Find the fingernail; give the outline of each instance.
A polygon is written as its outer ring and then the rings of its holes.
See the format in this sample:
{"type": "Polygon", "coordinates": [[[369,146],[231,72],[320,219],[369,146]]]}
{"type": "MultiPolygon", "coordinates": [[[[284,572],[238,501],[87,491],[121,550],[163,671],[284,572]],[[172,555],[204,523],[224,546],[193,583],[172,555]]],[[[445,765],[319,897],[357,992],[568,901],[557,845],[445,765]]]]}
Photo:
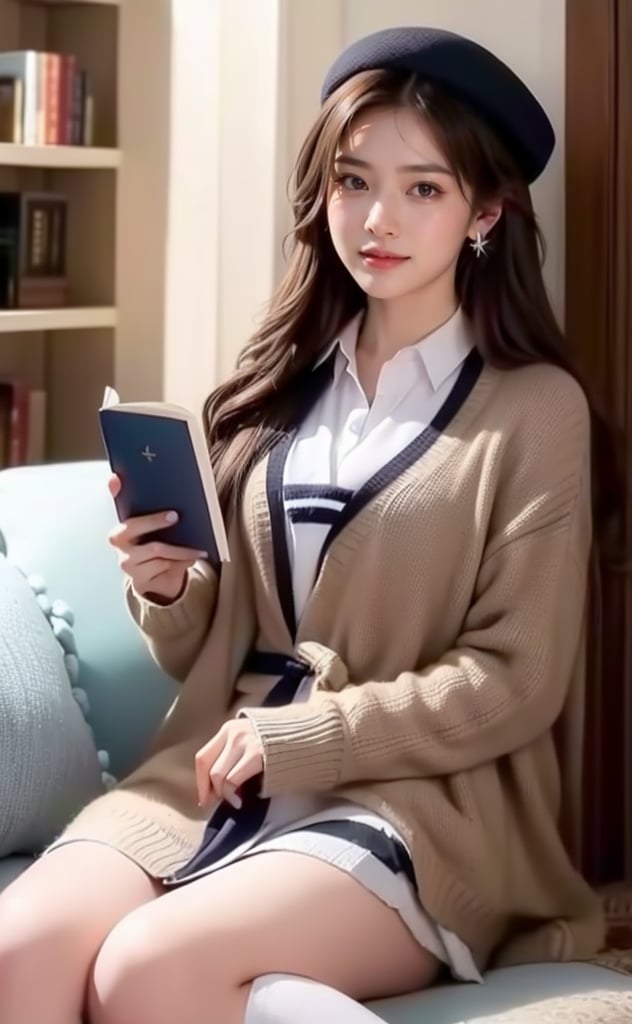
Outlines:
{"type": "Polygon", "coordinates": [[[205,558],[204,559],[208,557],[208,552],[206,551],[198,551],[197,553],[198,557],[203,558],[205,558]]]}
{"type": "Polygon", "coordinates": [[[176,522],[178,518],[178,514],[174,511],[170,511],[166,513],[165,518],[166,521],[172,523],[176,522]]]}
{"type": "Polygon", "coordinates": [[[235,795],[228,798],[228,802],[236,809],[240,809],[242,806],[242,800],[239,796],[235,795]]]}

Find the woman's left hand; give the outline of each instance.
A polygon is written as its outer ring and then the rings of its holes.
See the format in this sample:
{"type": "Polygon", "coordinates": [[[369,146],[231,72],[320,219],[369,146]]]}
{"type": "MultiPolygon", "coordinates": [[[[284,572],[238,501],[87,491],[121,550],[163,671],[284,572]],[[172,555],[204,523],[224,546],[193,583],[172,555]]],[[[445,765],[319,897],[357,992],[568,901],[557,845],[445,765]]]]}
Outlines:
{"type": "Polygon", "coordinates": [[[245,782],[263,771],[263,748],[254,727],[248,718],[242,717],[226,722],[209,742],[197,752],[195,760],[197,788],[200,806],[206,806],[215,795],[220,801],[225,800],[238,809],[241,805],[241,800],[235,791],[245,782]]]}

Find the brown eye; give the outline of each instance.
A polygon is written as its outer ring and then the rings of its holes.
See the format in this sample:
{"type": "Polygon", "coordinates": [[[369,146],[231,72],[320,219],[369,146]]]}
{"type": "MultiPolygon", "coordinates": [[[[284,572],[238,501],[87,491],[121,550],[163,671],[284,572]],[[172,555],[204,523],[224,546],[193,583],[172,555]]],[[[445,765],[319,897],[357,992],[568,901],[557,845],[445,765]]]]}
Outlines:
{"type": "Polygon", "coordinates": [[[364,180],[355,175],[343,175],[338,180],[344,189],[350,191],[359,191],[366,187],[364,180]]]}
{"type": "Polygon", "coordinates": [[[436,186],[429,183],[419,183],[413,186],[413,191],[418,197],[426,199],[432,198],[436,194],[438,195],[440,191],[436,186]]]}

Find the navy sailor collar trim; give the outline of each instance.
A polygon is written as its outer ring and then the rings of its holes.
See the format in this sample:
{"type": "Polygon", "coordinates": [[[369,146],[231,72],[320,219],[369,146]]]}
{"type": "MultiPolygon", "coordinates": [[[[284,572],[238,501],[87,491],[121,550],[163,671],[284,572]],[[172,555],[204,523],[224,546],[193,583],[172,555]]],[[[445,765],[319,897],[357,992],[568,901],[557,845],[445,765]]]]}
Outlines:
{"type": "MultiPolygon", "coordinates": [[[[478,350],[474,347],[464,361],[458,376],[446,399],[429,425],[399,453],[387,462],[353,494],[329,531],[320,554],[318,568],[319,573],[329,549],[348,523],[377,496],[430,450],[458,413],[470,395],[480,376],[484,362],[478,350]]],[[[298,430],[298,425],[285,433],[269,454],[266,476],[266,490],[271,526],[274,566],[279,600],[286,625],[293,642],[296,638],[297,625],[294,605],[292,571],[286,531],[283,483],[286,460],[298,430]]],[[[332,352],[327,360],[312,372],[304,412],[308,412],[332,378],[335,356],[332,352]]]]}

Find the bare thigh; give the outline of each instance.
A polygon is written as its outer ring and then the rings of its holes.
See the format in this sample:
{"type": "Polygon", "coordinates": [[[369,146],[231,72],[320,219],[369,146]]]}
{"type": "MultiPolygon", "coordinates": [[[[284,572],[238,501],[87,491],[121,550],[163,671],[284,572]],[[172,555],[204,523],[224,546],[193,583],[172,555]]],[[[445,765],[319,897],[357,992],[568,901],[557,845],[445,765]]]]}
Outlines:
{"type": "Polygon", "coordinates": [[[155,897],[162,889],[131,861],[115,850],[97,843],[78,842],[62,846],[38,860],[0,895],[0,1020],[5,1024],[28,1020],[45,1019],[48,1024],[72,1020],[84,997],[86,980],[93,960],[106,935],[122,917],[155,897]]]}
{"type": "Polygon", "coordinates": [[[267,852],[246,859],[178,889],[131,913],[109,934],[95,962],[91,995],[92,1019],[96,1024],[133,1020],[139,1024],[162,1024],[176,1019],[182,1024],[208,1019],[209,1024],[239,1024],[243,1019],[244,1003],[251,980],[272,972],[301,975],[329,985],[357,1000],[394,995],[428,986],[438,974],[438,961],[421,948],[396,913],[346,872],[312,857],[292,852],[267,852]]]}

